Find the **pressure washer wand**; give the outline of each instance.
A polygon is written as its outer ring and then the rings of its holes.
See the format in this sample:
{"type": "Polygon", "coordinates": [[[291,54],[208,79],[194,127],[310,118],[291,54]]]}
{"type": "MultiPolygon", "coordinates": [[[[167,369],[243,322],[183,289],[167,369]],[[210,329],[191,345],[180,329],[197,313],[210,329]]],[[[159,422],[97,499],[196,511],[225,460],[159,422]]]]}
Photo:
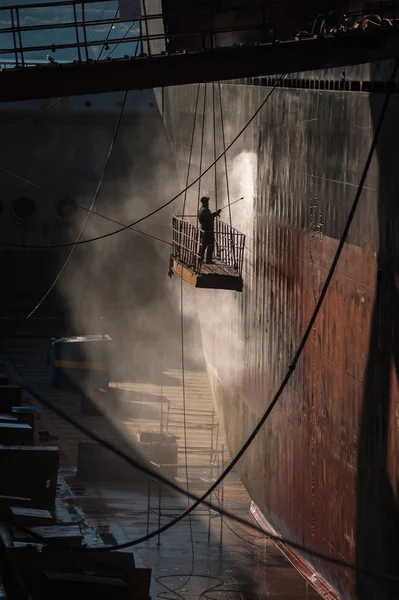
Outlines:
{"type": "Polygon", "coordinates": [[[238,199],[229,204],[228,204],[220,209],[221,210],[222,210],[229,207],[230,206],[231,206],[236,203],[244,199],[244,197],[242,197],[238,199]]]}

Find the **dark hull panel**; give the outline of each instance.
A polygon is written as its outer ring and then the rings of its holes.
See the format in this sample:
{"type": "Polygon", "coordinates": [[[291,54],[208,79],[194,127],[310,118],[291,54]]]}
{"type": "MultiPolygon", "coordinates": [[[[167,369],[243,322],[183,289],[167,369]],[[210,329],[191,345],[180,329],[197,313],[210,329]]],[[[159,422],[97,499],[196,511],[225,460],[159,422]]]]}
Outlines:
{"type": "MultiPolygon", "coordinates": [[[[362,197],[333,281],[304,353],[284,393],[266,425],[239,464],[241,478],[265,518],[278,533],[328,555],[357,562],[361,567],[396,574],[399,525],[397,494],[398,423],[397,332],[398,297],[397,278],[399,227],[397,198],[399,189],[398,151],[399,97],[394,93],[362,197]]],[[[202,290],[196,291],[206,358],[214,386],[214,394],[233,455],[238,451],[263,414],[288,368],[309,321],[335,253],[369,150],[385,95],[310,89],[312,79],[389,79],[390,65],[377,65],[374,72],[363,69],[308,74],[308,89],[275,90],[265,107],[227,155],[231,201],[245,195],[245,199],[231,207],[233,226],[247,235],[243,293],[202,290]]],[[[197,86],[166,89],[159,97],[167,132],[174,146],[182,185],[186,177],[197,86]]],[[[353,572],[304,556],[312,568],[340,598],[393,598],[399,595],[394,584],[355,576],[353,572]]],[[[221,85],[226,144],[237,134],[269,92],[268,88],[238,83],[221,85]]],[[[212,162],[214,154],[213,93],[218,106],[218,86],[207,85],[203,168],[212,162]]],[[[190,181],[199,173],[204,90],[202,85],[190,181]]],[[[224,165],[220,160],[216,174],[218,207],[227,204],[224,165]]],[[[207,193],[215,205],[215,174],[213,170],[201,181],[201,193],[207,193]]],[[[217,154],[222,150],[220,108],[216,110],[217,154]]],[[[196,210],[198,187],[190,190],[188,212],[196,210]]]]}

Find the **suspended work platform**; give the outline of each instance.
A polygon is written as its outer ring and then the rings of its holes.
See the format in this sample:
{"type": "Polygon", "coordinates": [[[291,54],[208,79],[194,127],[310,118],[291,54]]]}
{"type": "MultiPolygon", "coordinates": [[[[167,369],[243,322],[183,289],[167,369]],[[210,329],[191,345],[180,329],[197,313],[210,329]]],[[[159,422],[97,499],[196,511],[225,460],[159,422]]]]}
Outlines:
{"type": "Polygon", "coordinates": [[[194,287],[198,288],[231,290],[241,292],[243,288],[242,270],[245,241],[245,236],[227,224],[215,218],[213,262],[209,264],[203,261],[207,254],[206,239],[204,239],[204,232],[186,218],[173,216],[173,246],[170,261],[170,268],[172,272],[194,287]]]}

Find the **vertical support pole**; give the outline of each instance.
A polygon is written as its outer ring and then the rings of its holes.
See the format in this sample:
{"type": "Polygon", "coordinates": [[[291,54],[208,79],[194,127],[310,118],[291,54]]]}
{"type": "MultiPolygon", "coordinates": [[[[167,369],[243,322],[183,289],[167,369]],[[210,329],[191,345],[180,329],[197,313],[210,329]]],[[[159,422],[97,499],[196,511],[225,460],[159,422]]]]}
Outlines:
{"type": "Polygon", "coordinates": [[[209,2],[209,46],[210,50],[213,50],[214,45],[213,40],[213,25],[214,27],[213,19],[212,4],[211,0],[209,2]]]}
{"type": "Polygon", "coordinates": [[[262,3],[262,12],[263,30],[263,42],[267,43],[267,36],[266,19],[266,15],[265,0],[263,0],[262,3]]]}
{"type": "Polygon", "coordinates": [[[148,56],[151,57],[151,52],[149,36],[148,25],[147,13],[146,6],[146,0],[142,0],[143,9],[143,13],[144,17],[146,34],[147,42],[148,56]]]}
{"type": "MultiPolygon", "coordinates": [[[[158,530],[160,529],[161,525],[161,514],[162,494],[162,485],[159,481],[159,485],[158,504],[158,530]]],[[[158,547],[161,546],[160,539],[160,533],[158,533],[158,538],[157,545],[158,547]]]]}
{"type": "Polygon", "coordinates": [[[83,31],[85,50],[86,59],[87,63],[89,61],[88,46],[86,31],[85,14],[85,7],[84,2],[81,3],[82,13],[82,19],[83,31]]]}
{"type": "Polygon", "coordinates": [[[211,435],[210,462],[211,466],[212,464],[213,457],[214,451],[213,453],[214,448],[213,444],[214,440],[214,426],[215,416],[215,412],[216,411],[212,410],[211,430],[211,435]]]}
{"type": "Polygon", "coordinates": [[[13,8],[10,9],[11,17],[11,21],[13,33],[14,55],[15,53],[16,66],[19,66],[19,61],[17,48],[16,35],[15,28],[14,13],[13,8]]]}
{"type": "Polygon", "coordinates": [[[79,63],[82,62],[81,55],[80,45],[79,34],[78,28],[77,21],[76,4],[73,4],[73,9],[75,25],[75,29],[77,45],[78,57],[79,63]]]}
{"type": "Polygon", "coordinates": [[[24,58],[23,48],[22,41],[20,26],[19,12],[19,8],[17,6],[16,11],[16,20],[18,36],[19,43],[21,56],[21,61],[23,67],[25,63],[24,58]]]}
{"type": "MultiPolygon", "coordinates": [[[[223,546],[223,532],[224,518],[222,513],[220,516],[221,521],[220,534],[220,548],[224,547],[223,546]]],[[[221,486],[221,505],[222,511],[224,508],[224,481],[223,479],[221,486]]],[[[223,473],[224,465],[224,443],[222,446],[222,460],[221,469],[223,473]]]]}
{"type": "Polygon", "coordinates": [[[149,478],[148,484],[148,488],[147,507],[147,536],[149,533],[150,516],[151,506],[151,478],[149,478]]]}

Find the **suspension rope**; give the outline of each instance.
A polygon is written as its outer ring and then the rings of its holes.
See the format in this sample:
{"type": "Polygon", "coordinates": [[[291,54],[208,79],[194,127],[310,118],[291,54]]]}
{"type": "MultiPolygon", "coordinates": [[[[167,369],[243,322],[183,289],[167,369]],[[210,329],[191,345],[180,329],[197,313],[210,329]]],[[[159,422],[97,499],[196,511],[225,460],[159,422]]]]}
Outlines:
{"type": "MultiPolygon", "coordinates": [[[[203,105],[203,110],[202,127],[201,138],[200,155],[199,172],[200,177],[202,173],[203,152],[204,140],[205,129],[206,113],[206,105],[207,87],[207,83],[204,84],[203,105]]],[[[198,182],[198,188],[197,211],[197,228],[198,226],[198,214],[200,206],[201,188],[201,176],[198,182]]]]}
{"type": "MultiPolygon", "coordinates": [[[[250,125],[263,108],[284,76],[282,75],[276,79],[275,83],[267,95],[253,115],[220,155],[196,178],[182,190],[169,200],[149,213],[137,220],[117,230],[98,236],[79,241],[78,245],[90,243],[116,235],[129,228],[133,227],[150,218],[167,207],[192,187],[206,174],[211,170],[214,166],[230,149],[236,142],[250,125]]],[[[52,249],[62,247],[74,246],[75,242],[71,242],[58,244],[18,244],[7,242],[0,240],[0,245],[4,246],[31,249],[52,249]]]]}
{"type": "Polygon", "coordinates": [[[225,170],[226,186],[226,191],[228,203],[230,228],[232,228],[232,220],[230,200],[230,194],[228,174],[227,158],[225,150],[226,149],[225,140],[225,135],[224,120],[222,100],[221,89],[221,85],[220,81],[218,82],[219,88],[219,98],[220,110],[221,122],[222,142],[224,161],[225,170]]]}
{"type": "Polygon", "coordinates": [[[41,109],[35,113],[24,119],[13,123],[0,129],[0,133],[26,123],[34,119],[40,115],[46,112],[56,105],[64,99],[65,98],[61,97],[56,100],[49,105],[41,109]]]}
{"type": "MultiPolygon", "coordinates": [[[[228,205],[229,216],[230,230],[230,240],[233,257],[234,268],[238,267],[237,266],[236,255],[232,222],[231,202],[230,195],[230,190],[228,173],[227,156],[224,152],[224,162],[225,172],[226,186],[226,190],[228,205]]],[[[223,151],[225,148],[225,135],[224,120],[222,98],[221,88],[221,84],[219,80],[219,97],[220,109],[221,125],[222,137],[223,151]]]]}
{"type": "Polygon", "coordinates": [[[113,19],[113,20],[110,26],[105,40],[98,57],[96,61],[100,61],[102,54],[104,51],[109,39],[109,37],[111,33],[117,19],[119,11],[119,3],[113,19]]]}
{"type": "MultiPolygon", "coordinates": [[[[190,491],[188,467],[188,451],[187,428],[186,401],[185,370],[184,330],[184,302],[183,279],[180,277],[180,314],[181,348],[182,384],[183,415],[184,441],[185,472],[186,476],[187,506],[190,510],[190,491]]],[[[158,581],[170,592],[176,594],[178,590],[186,586],[194,575],[195,563],[195,552],[191,512],[189,515],[189,526],[191,553],[191,567],[190,572],[186,581],[175,588],[173,590],[159,580],[163,578],[158,576],[158,581]]],[[[187,187],[190,175],[191,165],[195,136],[200,90],[200,84],[198,84],[194,114],[189,156],[187,169],[186,186],[187,187]]],[[[182,213],[184,220],[187,198],[187,191],[184,196],[182,213]]]]}
{"type": "Polygon", "coordinates": [[[217,169],[216,154],[217,150],[216,133],[216,117],[215,94],[215,82],[212,82],[212,94],[213,116],[213,157],[215,169],[214,170],[214,180],[215,198],[215,202],[216,212],[218,209],[218,196],[217,173],[217,169]]]}
{"type": "MultiPolygon", "coordinates": [[[[42,186],[28,180],[21,176],[2,167],[0,167],[0,171],[21,181],[33,187],[41,190],[46,191],[50,194],[52,194],[52,190],[48,187],[42,186]]],[[[106,215],[90,209],[90,208],[74,202],[74,205],[78,208],[110,222],[118,225],[124,227],[127,225],[106,215]]],[[[159,237],[137,229],[132,227],[130,227],[126,230],[130,230],[132,232],[137,233],[155,240],[170,246],[174,246],[172,243],[159,237]]]]}

